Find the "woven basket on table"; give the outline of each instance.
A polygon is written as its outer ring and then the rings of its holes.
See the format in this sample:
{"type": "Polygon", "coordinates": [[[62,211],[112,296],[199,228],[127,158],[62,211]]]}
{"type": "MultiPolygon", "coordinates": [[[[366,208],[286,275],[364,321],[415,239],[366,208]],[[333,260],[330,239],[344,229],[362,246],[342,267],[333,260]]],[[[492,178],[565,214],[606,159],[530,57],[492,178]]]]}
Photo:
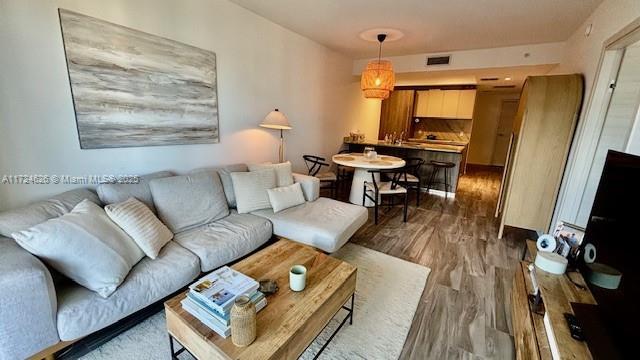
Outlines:
{"type": "Polygon", "coordinates": [[[256,339],[256,310],[255,306],[248,296],[241,296],[236,299],[231,311],[231,316],[230,320],[232,341],[234,345],[241,347],[250,345],[256,339]]]}

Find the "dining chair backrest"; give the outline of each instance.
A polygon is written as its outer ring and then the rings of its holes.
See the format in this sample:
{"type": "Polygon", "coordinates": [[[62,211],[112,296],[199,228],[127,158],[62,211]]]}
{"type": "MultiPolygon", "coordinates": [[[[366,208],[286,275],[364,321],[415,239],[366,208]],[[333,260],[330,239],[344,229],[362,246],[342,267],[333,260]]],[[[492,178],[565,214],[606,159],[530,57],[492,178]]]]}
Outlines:
{"type": "Polygon", "coordinates": [[[424,159],[415,157],[404,158],[406,164],[405,168],[407,171],[407,173],[416,176],[418,176],[420,172],[420,168],[424,165],[425,161],[424,159]]]}
{"type": "Polygon", "coordinates": [[[329,164],[325,162],[325,158],[319,156],[313,155],[303,155],[303,158],[308,169],[308,175],[313,176],[317,175],[323,165],[329,167],[330,165],[329,164]]]}
{"type": "Polygon", "coordinates": [[[406,181],[406,173],[405,167],[398,169],[378,169],[368,170],[372,177],[374,187],[377,189],[379,188],[379,184],[376,180],[376,175],[385,175],[389,178],[391,183],[390,185],[390,189],[395,190],[403,180],[406,181]]]}

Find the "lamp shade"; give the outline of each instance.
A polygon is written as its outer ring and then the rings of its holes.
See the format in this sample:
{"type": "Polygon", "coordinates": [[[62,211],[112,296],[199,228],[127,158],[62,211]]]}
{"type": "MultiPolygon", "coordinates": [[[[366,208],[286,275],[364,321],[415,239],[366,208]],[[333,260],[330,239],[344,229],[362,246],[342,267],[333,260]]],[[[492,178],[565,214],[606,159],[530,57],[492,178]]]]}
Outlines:
{"type": "Polygon", "coordinates": [[[373,98],[384,99],[388,98],[391,91],[393,91],[395,82],[395,76],[391,61],[387,60],[372,60],[367,65],[361,76],[361,88],[364,94],[365,98],[373,98]]]}
{"type": "Polygon", "coordinates": [[[282,130],[287,129],[292,129],[285,115],[277,109],[273,110],[265,117],[260,125],[262,127],[282,130]]]}

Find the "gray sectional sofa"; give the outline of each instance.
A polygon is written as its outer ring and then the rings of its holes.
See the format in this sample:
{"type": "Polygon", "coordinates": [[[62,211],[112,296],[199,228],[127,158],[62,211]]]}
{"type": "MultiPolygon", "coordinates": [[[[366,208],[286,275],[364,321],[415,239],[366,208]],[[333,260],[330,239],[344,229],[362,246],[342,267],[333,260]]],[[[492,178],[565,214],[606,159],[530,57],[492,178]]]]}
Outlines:
{"type": "Polygon", "coordinates": [[[253,252],[275,235],[285,237],[330,252],[338,249],[367,221],[367,210],[362,207],[319,197],[319,179],[304,175],[294,174],[294,181],[301,184],[307,202],[274,214],[269,208],[248,214],[239,214],[234,210],[235,200],[230,173],[248,170],[244,164],[208,169],[200,169],[220,178],[230,212],[228,216],[207,224],[176,233],[173,240],[166,245],[155,260],[146,257],[133,267],[125,280],[111,296],[105,298],[55,273],[40,260],[20,247],[10,237],[13,232],[20,231],[69,212],[84,199],[100,204],[118,202],[132,196],[145,203],[156,212],[148,183],[155,178],[171,176],[167,171],[142,177],[140,184],[99,186],[100,197],[91,189],[79,189],[66,192],[47,200],[38,202],[23,208],[0,213],[0,359],[26,358],[62,341],[73,341],[98,331],[158,301],[188,285],[202,273],[210,271],[253,252]]]}

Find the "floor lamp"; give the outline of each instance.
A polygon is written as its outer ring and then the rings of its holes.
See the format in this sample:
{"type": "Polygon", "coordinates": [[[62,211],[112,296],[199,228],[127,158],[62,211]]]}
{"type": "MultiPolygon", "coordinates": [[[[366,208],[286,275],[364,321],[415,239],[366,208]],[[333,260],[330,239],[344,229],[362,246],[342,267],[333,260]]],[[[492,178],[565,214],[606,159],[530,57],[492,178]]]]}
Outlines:
{"type": "Polygon", "coordinates": [[[284,162],[284,147],[285,149],[283,134],[283,130],[288,130],[292,129],[285,115],[277,109],[273,110],[264,119],[260,125],[262,127],[280,130],[279,160],[280,163],[284,162]]]}

